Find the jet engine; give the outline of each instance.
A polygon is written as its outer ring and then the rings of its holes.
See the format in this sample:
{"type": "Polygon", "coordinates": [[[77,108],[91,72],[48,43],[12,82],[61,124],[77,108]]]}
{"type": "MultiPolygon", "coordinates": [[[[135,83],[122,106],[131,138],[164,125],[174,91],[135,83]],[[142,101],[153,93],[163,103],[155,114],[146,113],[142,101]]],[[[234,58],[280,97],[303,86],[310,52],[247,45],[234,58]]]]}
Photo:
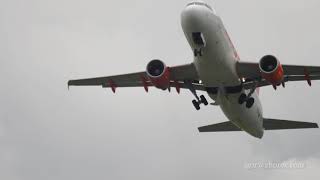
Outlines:
{"type": "Polygon", "coordinates": [[[168,67],[160,60],[156,59],[151,61],[147,64],[146,71],[146,72],[150,80],[154,86],[160,89],[162,89],[164,90],[168,88],[170,84],[170,74],[169,67],[168,67]]]}
{"type": "Polygon", "coordinates": [[[281,84],[283,80],[284,76],[284,74],[282,66],[277,58],[271,55],[267,55],[263,57],[262,57],[259,63],[259,67],[261,72],[262,77],[265,79],[274,86],[277,86],[281,84]]]}

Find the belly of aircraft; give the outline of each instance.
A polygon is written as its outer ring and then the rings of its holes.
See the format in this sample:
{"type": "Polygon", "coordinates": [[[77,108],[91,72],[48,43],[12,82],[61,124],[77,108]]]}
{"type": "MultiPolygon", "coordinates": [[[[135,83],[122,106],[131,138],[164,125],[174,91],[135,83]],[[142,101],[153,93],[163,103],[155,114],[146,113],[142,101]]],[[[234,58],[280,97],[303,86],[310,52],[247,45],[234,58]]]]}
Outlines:
{"type": "Polygon", "coordinates": [[[202,14],[198,12],[191,12],[191,15],[185,15],[182,19],[183,30],[192,50],[201,48],[202,54],[198,56],[195,56],[194,63],[200,78],[205,87],[219,87],[218,95],[213,95],[209,93],[209,95],[213,100],[218,101],[221,108],[230,121],[243,130],[256,137],[261,138],[263,134],[262,121],[259,115],[260,110],[258,106],[254,106],[250,108],[246,108],[244,104],[238,104],[238,97],[243,90],[232,94],[226,94],[223,90],[224,87],[228,87],[239,86],[241,83],[236,71],[236,59],[233,47],[221,21],[220,18],[214,15],[209,15],[205,13],[202,14]],[[201,33],[201,37],[205,43],[197,43],[192,36],[194,33],[201,33]],[[197,44],[203,45],[202,47],[198,45],[197,44]]]}

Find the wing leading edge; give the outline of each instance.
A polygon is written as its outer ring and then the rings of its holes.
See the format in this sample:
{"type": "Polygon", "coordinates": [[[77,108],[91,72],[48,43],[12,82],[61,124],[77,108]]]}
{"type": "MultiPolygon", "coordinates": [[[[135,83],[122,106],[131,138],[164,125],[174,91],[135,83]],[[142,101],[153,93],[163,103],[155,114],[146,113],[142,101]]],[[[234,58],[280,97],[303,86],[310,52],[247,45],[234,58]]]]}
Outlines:
{"type": "MultiPolygon", "coordinates": [[[[311,80],[320,80],[320,66],[312,66],[292,65],[282,65],[282,66],[284,73],[284,82],[295,81],[308,81],[309,85],[311,85],[311,80]]],[[[250,80],[257,80],[258,84],[255,86],[259,87],[271,85],[271,84],[264,79],[261,79],[261,74],[259,66],[259,63],[251,62],[237,62],[236,66],[237,72],[240,78],[244,78],[250,80]]],[[[248,87],[244,87],[250,89],[253,85],[253,84],[249,82],[243,85],[246,86],[250,86],[248,87]]]]}
{"type": "MultiPolygon", "coordinates": [[[[109,87],[113,88],[118,87],[141,87],[152,86],[152,84],[149,80],[147,75],[145,71],[140,72],[110,76],[99,77],[83,79],[69,80],[68,83],[68,87],[71,86],[101,86],[105,88],[109,87]]],[[[192,81],[199,81],[198,75],[193,63],[190,64],[182,65],[178,66],[170,67],[170,79],[172,85],[179,85],[179,87],[183,88],[185,87],[183,81],[187,80],[192,81]]],[[[198,90],[203,90],[205,89],[198,84],[194,84],[198,90]]]]}

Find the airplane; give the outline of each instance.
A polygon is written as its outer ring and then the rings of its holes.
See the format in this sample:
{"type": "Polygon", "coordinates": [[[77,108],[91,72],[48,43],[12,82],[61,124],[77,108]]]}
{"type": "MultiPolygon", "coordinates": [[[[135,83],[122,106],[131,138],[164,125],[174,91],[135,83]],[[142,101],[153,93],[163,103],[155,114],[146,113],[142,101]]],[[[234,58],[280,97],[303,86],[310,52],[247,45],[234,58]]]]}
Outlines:
{"type": "Polygon", "coordinates": [[[213,101],[210,105],[219,106],[229,121],[205,126],[198,128],[199,132],[243,131],[257,138],[262,138],[265,130],[297,129],[306,128],[318,128],[318,123],[294,121],[266,118],[263,115],[262,107],[259,98],[259,88],[267,86],[272,86],[275,90],[280,87],[291,81],[306,81],[311,87],[311,80],[320,80],[320,66],[311,66],[289,65],[281,64],[279,60],[273,55],[266,55],[261,58],[259,62],[242,62],[225,28],[221,19],[213,8],[203,1],[195,1],[187,4],[181,14],[181,25],[185,36],[193,52],[193,62],[177,66],[166,66],[164,62],[158,59],[151,60],[147,65],[145,71],[117,75],[84,79],[68,80],[68,86],[100,86],[103,88],[111,88],[114,94],[117,87],[143,87],[147,93],[150,86],[158,89],[171,91],[174,87],[179,94],[181,89],[189,89],[195,98],[192,103],[196,110],[199,110],[202,103],[205,106],[209,104],[204,95],[198,96],[197,91],[201,91],[206,92],[213,101]]]}

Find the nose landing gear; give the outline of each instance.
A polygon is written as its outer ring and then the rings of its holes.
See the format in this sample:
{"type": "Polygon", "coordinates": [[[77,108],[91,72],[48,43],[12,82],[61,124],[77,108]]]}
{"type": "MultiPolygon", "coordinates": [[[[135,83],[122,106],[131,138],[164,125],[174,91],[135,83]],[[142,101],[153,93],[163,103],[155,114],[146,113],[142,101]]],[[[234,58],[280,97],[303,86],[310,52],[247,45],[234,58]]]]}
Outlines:
{"type": "Polygon", "coordinates": [[[202,56],[203,52],[202,51],[202,47],[205,47],[206,46],[206,42],[204,36],[202,32],[192,32],[192,39],[194,43],[196,46],[196,47],[193,52],[194,53],[194,57],[202,56]]]}
{"type": "Polygon", "coordinates": [[[198,49],[194,49],[194,57],[202,56],[202,49],[200,48],[198,49]]]}

